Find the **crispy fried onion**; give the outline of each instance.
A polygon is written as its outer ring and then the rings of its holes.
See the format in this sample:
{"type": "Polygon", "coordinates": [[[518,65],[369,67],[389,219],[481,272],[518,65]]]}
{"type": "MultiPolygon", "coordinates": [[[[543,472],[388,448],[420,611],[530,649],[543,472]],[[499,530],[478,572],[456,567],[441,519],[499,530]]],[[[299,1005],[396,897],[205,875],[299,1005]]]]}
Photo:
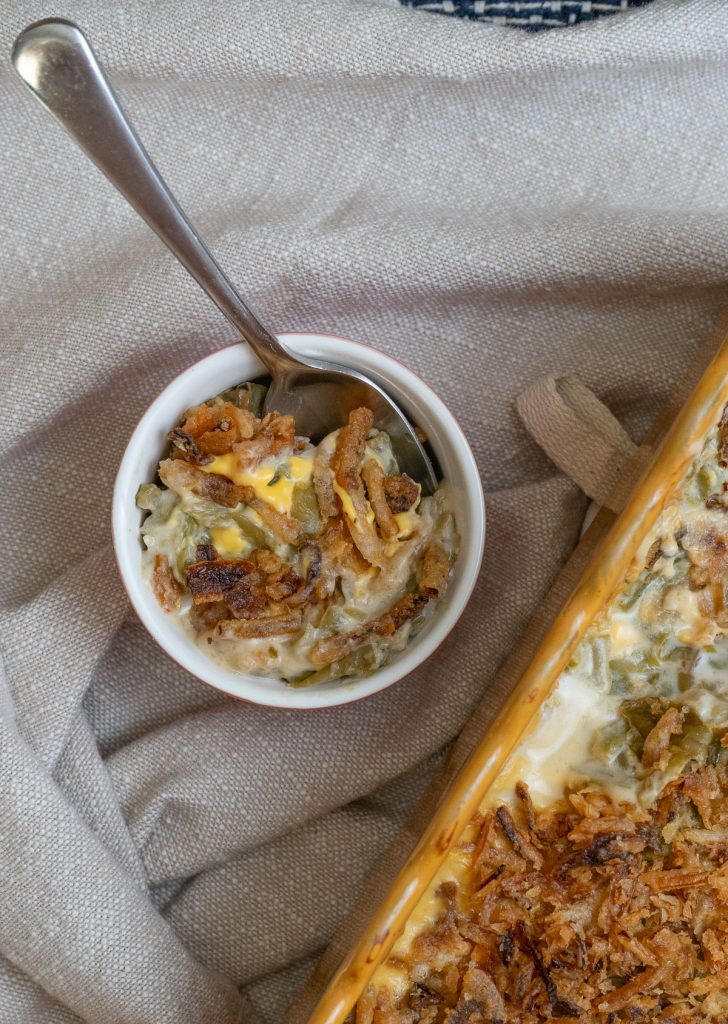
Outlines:
{"type": "Polygon", "coordinates": [[[423,556],[420,580],[417,590],[398,599],[389,610],[360,628],[348,633],[335,634],[317,641],[311,648],[310,657],[312,664],[320,666],[330,664],[362,646],[373,636],[390,637],[406,623],[415,617],[430,600],[436,600],[444,593],[450,569],[450,562],[444,549],[436,541],[426,549],[423,556]]]}
{"type": "Polygon", "coordinates": [[[317,539],[321,559],[319,577],[315,591],[315,599],[323,601],[332,596],[338,580],[347,570],[357,575],[363,574],[370,570],[370,566],[355,547],[340,515],[329,520],[323,534],[317,539]]]}
{"type": "Polygon", "coordinates": [[[285,513],[281,512],[258,496],[252,488],[244,488],[245,493],[243,500],[251,509],[257,513],[265,526],[279,538],[288,544],[295,544],[299,538],[300,526],[298,521],[285,513]]]}
{"type": "Polygon", "coordinates": [[[728,581],[728,527],[724,513],[707,510],[691,517],[686,533],[681,539],[681,544],[693,566],[705,571],[708,579],[723,582],[728,581]]]}
{"type": "Polygon", "coordinates": [[[160,462],[158,473],[163,483],[181,497],[192,494],[211,501],[221,506],[231,508],[244,501],[250,489],[235,484],[225,476],[206,472],[202,469],[180,460],[167,459],[160,462]]]}
{"type": "Polygon", "coordinates": [[[316,545],[308,544],[301,549],[299,562],[303,577],[272,551],[257,549],[244,559],[201,559],[186,568],[185,577],[194,605],[192,620],[194,627],[201,631],[214,630],[218,637],[260,637],[297,632],[301,629],[304,606],[310,599],[320,572],[321,558],[316,545]]]}
{"type": "Polygon", "coordinates": [[[642,762],[645,767],[663,769],[667,766],[670,752],[670,741],[672,737],[681,734],[688,708],[669,707],[661,716],[656,724],[648,734],[645,740],[642,757],[642,762]]]}
{"type": "Polygon", "coordinates": [[[163,554],[155,554],[152,573],[152,588],[157,601],[166,612],[179,611],[183,588],[174,576],[167,556],[163,554]]]}
{"type": "Polygon", "coordinates": [[[322,518],[326,520],[337,515],[338,511],[337,499],[334,489],[334,473],[331,465],[333,454],[333,450],[328,443],[321,443],[315,450],[313,458],[313,484],[322,518]]]}
{"type": "Polygon", "coordinates": [[[180,496],[191,494],[204,498],[224,507],[232,508],[241,503],[246,505],[258,514],[266,527],[278,537],[289,544],[295,544],[298,539],[300,526],[297,520],[279,511],[259,497],[253,488],[243,485],[237,485],[227,477],[216,473],[210,473],[184,461],[167,459],[160,462],[159,475],[163,483],[180,496]]]}
{"type": "Polygon", "coordinates": [[[720,465],[724,466],[728,466],[728,404],[724,407],[718,429],[717,459],[720,465]]]}
{"type": "Polygon", "coordinates": [[[265,460],[279,455],[285,451],[292,451],[295,445],[295,422],[292,416],[282,416],[274,412],[268,414],[260,422],[255,434],[251,438],[242,440],[233,444],[232,449],[238,457],[241,468],[253,465],[265,460]]]}
{"type": "Polygon", "coordinates": [[[356,1024],[517,1024],[544,1024],[548,1021],[582,1020],[585,1024],[656,1021],[695,1024],[726,1019],[725,991],[728,986],[728,773],[709,765],[684,772],[664,788],[649,811],[615,799],[597,787],[565,794],[564,799],[543,810],[535,809],[525,786],[519,783],[516,801],[473,819],[471,835],[457,856],[470,858],[470,871],[439,889],[441,914],[434,924],[424,926],[392,964],[406,973],[405,992],[371,986],[357,1003],[356,1024]],[[705,827],[695,828],[696,808],[705,827]],[[669,843],[664,838],[667,825],[673,833],[669,843]]]}
{"type": "Polygon", "coordinates": [[[347,527],[356,546],[365,559],[374,566],[382,567],[386,560],[383,542],[377,533],[361,474],[361,465],[367,438],[373,427],[374,419],[372,411],[363,407],[350,412],[348,423],[338,433],[332,464],[335,480],[341,489],[347,493],[351,501],[353,516],[346,515],[347,527]]]}
{"type": "Polygon", "coordinates": [[[420,494],[420,487],[406,474],[385,476],[383,483],[385,497],[390,509],[394,514],[406,512],[417,502],[420,494]]]}
{"type": "Polygon", "coordinates": [[[375,520],[383,537],[388,540],[395,538],[399,532],[399,527],[388,503],[384,487],[385,475],[379,463],[373,459],[368,459],[362,466],[361,475],[365,484],[368,498],[375,516],[375,520]]]}
{"type": "Polygon", "coordinates": [[[218,637],[225,639],[261,638],[294,634],[300,632],[302,625],[302,609],[292,610],[289,614],[247,620],[231,619],[220,621],[215,628],[215,632],[218,637]]]}
{"type": "Polygon", "coordinates": [[[215,456],[228,453],[233,450],[233,446],[245,439],[252,438],[259,426],[259,422],[250,411],[241,409],[229,402],[218,398],[207,404],[197,406],[187,412],[181,425],[170,432],[168,438],[176,450],[175,455],[202,464],[212,461],[215,456]]]}
{"type": "Polygon", "coordinates": [[[168,434],[172,447],[173,458],[204,465],[212,461],[215,456],[236,452],[241,469],[277,455],[284,451],[293,450],[295,445],[295,423],[292,417],[269,412],[261,421],[249,410],[239,408],[230,402],[217,398],[212,401],[192,408],[186,413],[182,423],[168,434]]]}
{"type": "Polygon", "coordinates": [[[232,592],[239,583],[253,574],[255,570],[254,561],[245,559],[229,560],[218,559],[199,561],[190,565],[185,571],[186,582],[195,604],[217,601],[232,592]]]}

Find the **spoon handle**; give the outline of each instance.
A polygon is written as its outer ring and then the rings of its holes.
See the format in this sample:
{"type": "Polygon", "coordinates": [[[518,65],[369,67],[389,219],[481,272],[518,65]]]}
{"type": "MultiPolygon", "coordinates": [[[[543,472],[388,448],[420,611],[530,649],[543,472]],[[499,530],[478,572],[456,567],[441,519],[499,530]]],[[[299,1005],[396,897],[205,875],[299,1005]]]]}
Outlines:
{"type": "Polygon", "coordinates": [[[86,37],[75,24],[61,19],[50,19],[29,26],[17,37],[12,54],[13,65],[27,86],[157,234],[237,329],[273,375],[298,363],[246,306],[175,200],[134,131],[86,37]]]}

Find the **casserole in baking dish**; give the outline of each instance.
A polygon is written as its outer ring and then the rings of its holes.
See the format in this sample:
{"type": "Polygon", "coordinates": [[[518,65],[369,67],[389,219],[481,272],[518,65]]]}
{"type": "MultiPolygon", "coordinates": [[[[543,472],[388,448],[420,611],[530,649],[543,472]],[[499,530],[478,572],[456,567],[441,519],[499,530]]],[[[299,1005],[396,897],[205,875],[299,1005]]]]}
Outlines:
{"type": "Polygon", "coordinates": [[[728,691],[725,598],[728,569],[728,511],[724,511],[728,433],[722,411],[728,397],[728,354],[724,344],[681,412],[624,509],[546,635],[507,704],[453,782],[420,841],[355,948],[332,979],[309,1020],[317,1023],[343,1021],[355,1005],[361,1024],[565,1020],[721,1020],[728,1011],[728,966],[722,959],[726,947],[728,824],[725,772],[728,691]],[[633,881],[630,898],[614,887],[633,881]]]}
{"type": "Polygon", "coordinates": [[[529,734],[512,754],[383,964],[356,1004],[358,1024],[490,1024],[495,1021],[529,1024],[563,1017],[608,1023],[639,1020],[696,1021],[728,1019],[728,488],[728,407],[707,437],[704,448],[642,542],[619,591],[595,619],[562,673],[529,734]]]}

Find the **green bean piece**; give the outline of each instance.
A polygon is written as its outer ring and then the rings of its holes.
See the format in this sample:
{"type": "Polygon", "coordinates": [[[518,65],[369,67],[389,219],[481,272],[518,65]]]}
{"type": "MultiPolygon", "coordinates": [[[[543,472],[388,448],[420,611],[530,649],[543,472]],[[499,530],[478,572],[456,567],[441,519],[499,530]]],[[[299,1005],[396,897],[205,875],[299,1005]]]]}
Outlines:
{"type": "Polygon", "coordinates": [[[344,614],[350,619],[363,622],[367,617],[367,612],[363,609],[357,608],[348,604],[343,610],[344,614]]]}
{"type": "Polygon", "coordinates": [[[707,762],[714,767],[723,766],[728,762],[728,748],[723,747],[721,741],[720,737],[714,736],[707,748],[706,757],[707,762]]]}
{"type": "Polygon", "coordinates": [[[593,754],[598,760],[613,763],[621,752],[627,747],[628,739],[628,724],[623,720],[616,720],[606,725],[595,737],[593,744],[593,754]]]}
{"type": "Polygon", "coordinates": [[[628,693],[635,688],[636,683],[652,685],[657,678],[657,670],[651,666],[641,652],[632,658],[628,657],[614,657],[609,659],[609,693],[628,693]]]}
{"type": "Polygon", "coordinates": [[[692,664],[694,658],[695,652],[693,648],[685,645],[677,645],[663,655],[663,660],[671,662],[679,662],[685,665],[692,664]]]}
{"type": "Polygon", "coordinates": [[[668,774],[673,777],[680,773],[690,761],[697,760],[701,763],[705,761],[712,738],[712,730],[702,721],[694,710],[690,709],[687,714],[683,728],[682,733],[674,737],[671,744],[671,754],[667,770],[668,774]]]}
{"type": "Polygon", "coordinates": [[[616,672],[612,672],[609,682],[609,693],[613,693],[619,696],[626,696],[631,690],[630,680],[625,676],[621,676],[616,672]]]}
{"type": "Polygon", "coordinates": [[[387,650],[380,645],[367,644],[316,671],[298,677],[288,683],[291,687],[301,688],[319,684],[341,678],[353,676],[360,678],[366,678],[386,661],[387,650]]]}
{"type": "Polygon", "coordinates": [[[248,382],[245,388],[247,392],[245,407],[257,417],[261,418],[263,410],[263,404],[268,391],[268,387],[259,383],[252,382],[248,382]]]}
{"type": "Polygon", "coordinates": [[[413,639],[418,636],[422,628],[427,621],[429,617],[426,612],[423,612],[411,619],[409,633],[408,635],[409,639],[413,639]]]}
{"type": "Polygon", "coordinates": [[[335,605],[329,605],[324,612],[319,622],[318,627],[322,630],[332,632],[340,626],[342,621],[340,611],[335,605]]]}
{"type": "Polygon", "coordinates": [[[216,527],[228,527],[234,524],[239,527],[245,540],[254,548],[274,548],[278,542],[271,532],[253,522],[243,504],[232,508],[223,507],[201,498],[187,498],[185,502],[185,510],[197,523],[201,527],[209,528],[216,527]]]}
{"type": "Polygon", "coordinates": [[[184,568],[196,560],[196,549],[198,544],[209,541],[209,533],[201,528],[194,518],[183,513],[180,517],[180,524],[177,532],[179,539],[176,549],[176,564],[177,574],[180,580],[184,580],[184,568]]]}
{"type": "MultiPolygon", "coordinates": [[[[437,539],[444,547],[451,561],[454,561],[459,549],[460,539],[457,529],[454,514],[447,512],[441,515],[437,520],[433,533],[433,537],[437,539]]],[[[423,502],[430,501],[427,497],[423,502]]],[[[419,512],[423,511],[422,504],[419,512]]]]}
{"type": "Polygon", "coordinates": [[[590,646],[592,657],[592,676],[594,680],[604,692],[609,692],[611,681],[609,669],[608,655],[609,645],[609,638],[605,636],[597,636],[591,640],[590,646]]]}
{"type": "Polygon", "coordinates": [[[319,534],[323,526],[318,503],[313,483],[298,483],[293,487],[291,506],[291,516],[299,522],[301,537],[312,537],[319,534]]]}
{"type": "Polygon", "coordinates": [[[141,484],[136,492],[135,501],[138,507],[151,512],[155,509],[161,494],[161,489],[156,485],[152,483],[141,484]]]}
{"type": "Polygon", "coordinates": [[[165,488],[161,488],[152,483],[147,483],[140,486],[136,494],[135,500],[138,507],[155,515],[157,521],[162,522],[166,521],[179,500],[175,492],[165,488]]]}
{"type": "Polygon", "coordinates": [[[623,701],[620,707],[620,714],[628,726],[627,735],[627,744],[636,757],[641,760],[645,741],[649,733],[657,722],[659,715],[655,717],[650,708],[650,699],[635,699],[623,701]]]}
{"type": "Polygon", "coordinates": [[[608,664],[610,672],[628,676],[637,671],[640,661],[640,655],[633,658],[626,657],[610,658],[608,664]]]}
{"type": "Polygon", "coordinates": [[[271,487],[278,483],[282,477],[287,477],[288,479],[289,475],[286,471],[286,467],[280,465],[275,471],[273,475],[266,485],[266,486],[271,487]]]}
{"type": "Polygon", "coordinates": [[[692,688],[694,681],[692,673],[681,669],[677,674],[677,689],[679,693],[684,693],[692,688]]]}
{"type": "Polygon", "coordinates": [[[263,403],[268,389],[265,385],[252,382],[247,382],[221,392],[219,397],[241,409],[251,411],[257,418],[261,417],[263,403]]]}
{"type": "Polygon", "coordinates": [[[232,510],[224,507],[202,498],[186,497],[184,507],[185,513],[193,518],[199,526],[208,528],[215,527],[224,527],[232,525],[232,510]]]}
{"type": "Polygon", "coordinates": [[[617,602],[620,608],[627,610],[632,608],[637,602],[643,594],[652,577],[651,571],[644,569],[637,578],[627,585],[617,602]]]}
{"type": "Polygon", "coordinates": [[[220,392],[219,397],[224,401],[234,405],[239,408],[244,408],[242,402],[248,400],[242,396],[247,395],[246,385],[240,385],[220,392]]]}
{"type": "Polygon", "coordinates": [[[644,740],[656,723],[662,712],[654,714],[650,706],[651,702],[649,698],[624,701],[620,707],[620,713],[629,726],[637,731],[644,740]]]}
{"type": "Polygon", "coordinates": [[[278,542],[274,535],[263,527],[251,521],[243,506],[238,506],[230,511],[231,517],[240,528],[245,540],[254,548],[268,548],[273,549],[277,546],[278,542]]]}
{"type": "Polygon", "coordinates": [[[641,649],[635,649],[631,656],[609,660],[610,668],[627,676],[631,679],[651,681],[657,676],[657,667],[651,663],[646,653],[641,649]]]}
{"type": "Polygon", "coordinates": [[[388,434],[382,431],[378,431],[374,436],[368,439],[367,446],[376,454],[380,461],[385,475],[396,475],[400,472],[397,460],[393,450],[391,440],[388,434]]]}

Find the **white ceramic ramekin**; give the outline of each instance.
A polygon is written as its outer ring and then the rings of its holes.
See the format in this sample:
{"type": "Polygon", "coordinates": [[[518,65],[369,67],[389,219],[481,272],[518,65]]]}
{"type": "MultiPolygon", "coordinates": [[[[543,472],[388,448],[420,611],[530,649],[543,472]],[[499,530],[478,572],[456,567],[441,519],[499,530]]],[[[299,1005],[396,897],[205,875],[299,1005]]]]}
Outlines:
{"type": "Polygon", "coordinates": [[[238,699],[284,708],[319,708],[347,703],[380,691],[416,669],[441,644],[462,613],[474,587],[481,563],[485,532],[485,510],[480,479],[470,447],[452,414],[422,380],[394,359],[363,344],[322,334],[287,334],[280,337],[291,350],[315,358],[333,361],[358,369],[380,384],[425,432],[451,488],[461,547],[447,594],[421,633],[386,665],[367,678],[342,680],[307,688],[291,688],[280,680],[230,671],[207,656],[182,627],[176,615],[163,612],[142,575],[142,551],[139,533],[142,516],[134,501],[139,484],[153,480],[167,434],[185,410],[239,382],[260,376],[264,369],[244,342],[216,351],[181,374],[155,400],[140,421],[131,438],[119,468],[114,491],[112,521],[115,548],[121,576],[137,614],[157,642],[178,663],[201,680],[238,699]]]}

